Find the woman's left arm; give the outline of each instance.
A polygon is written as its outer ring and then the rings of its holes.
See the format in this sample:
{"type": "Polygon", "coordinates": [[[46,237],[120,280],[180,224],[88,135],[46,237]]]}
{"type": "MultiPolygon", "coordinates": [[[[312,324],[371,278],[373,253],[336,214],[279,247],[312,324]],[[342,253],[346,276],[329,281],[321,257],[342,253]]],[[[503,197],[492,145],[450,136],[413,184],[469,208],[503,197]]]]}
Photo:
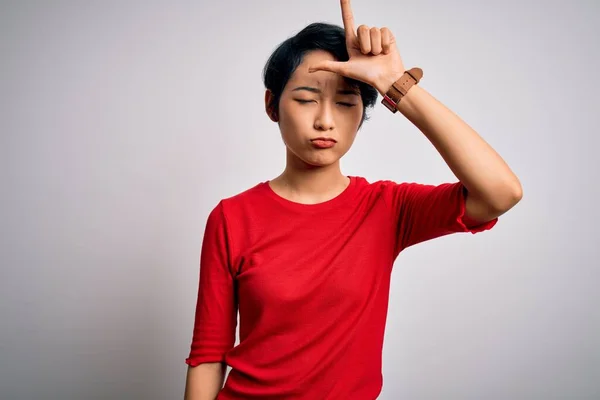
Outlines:
{"type": "MultiPolygon", "coordinates": [[[[518,179],[498,154],[471,128],[456,115],[418,85],[413,85],[397,106],[400,112],[416,125],[432,143],[467,190],[466,216],[479,222],[487,222],[503,214],[515,205],[522,198],[522,189],[518,179]]],[[[394,36],[388,27],[379,28],[362,25],[355,29],[354,17],[349,0],[340,0],[342,16],[346,38],[346,46],[349,57],[348,61],[323,61],[310,67],[309,72],[329,71],[370,84],[383,95],[401,77],[405,70],[394,36]]]]}
{"type": "Polygon", "coordinates": [[[466,216],[479,221],[489,221],[503,214],[519,202],[522,197],[522,188],[519,180],[502,158],[482,137],[458,116],[419,85],[414,85],[397,105],[398,110],[408,119],[425,135],[438,151],[452,171],[468,191],[466,203],[466,216]]]}

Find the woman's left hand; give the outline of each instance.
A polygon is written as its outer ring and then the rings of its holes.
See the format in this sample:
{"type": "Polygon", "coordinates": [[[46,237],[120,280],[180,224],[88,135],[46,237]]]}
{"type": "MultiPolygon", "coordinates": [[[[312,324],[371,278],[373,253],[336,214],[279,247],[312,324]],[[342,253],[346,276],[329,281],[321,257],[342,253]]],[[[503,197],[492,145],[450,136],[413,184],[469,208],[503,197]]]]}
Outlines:
{"type": "Polygon", "coordinates": [[[357,80],[364,82],[376,88],[382,95],[401,77],[405,70],[392,32],[387,28],[370,28],[365,25],[360,25],[356,34],[354,27],[354,19],[349,0],[341,0],[342,17],[346,36],[346,46],[349,56],[349,60],[345,62],[327,61],[309,66],[309,72],[314,72],[319,70],[333,72],[357,80]]]}

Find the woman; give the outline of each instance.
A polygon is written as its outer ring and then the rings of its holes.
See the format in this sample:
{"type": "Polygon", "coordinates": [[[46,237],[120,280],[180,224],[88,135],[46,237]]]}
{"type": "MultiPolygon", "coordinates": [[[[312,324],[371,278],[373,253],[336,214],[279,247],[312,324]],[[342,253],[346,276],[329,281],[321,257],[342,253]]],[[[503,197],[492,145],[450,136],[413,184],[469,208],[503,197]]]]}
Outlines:
{"type": "Polygon", "coordinates": [[[342,175],[339,159],[347,152],[366,117],[366,109],[375,105],[378,91],[383,97],[394,83],[407,75],[390,29],[361,26],[355,31],[349,1],[341,1],[344,29],[330,24],[312,24],[280,45],[268,61],[264,71],[266,112],[278,124],[287,150],[286,168],[281,175],[218,203],[208,218],[201,254],[200,283],[186,387],[186,399],[376,399],[382,388],[381,360],[392,265],[401,251],[419,242],[456,232],[479,232],[492,228],[500,216],[522,199],[520,182],[500,157],[475,131],[415,83],[395,106],[431,141],[460,181],[437,186],[387,181],[369,182],[362,177],[342,175]],[[234,348],[238,308],[240,315],[240,344],[234,348]],[[232,369],[222,390],[226,364],[232,369]]]}

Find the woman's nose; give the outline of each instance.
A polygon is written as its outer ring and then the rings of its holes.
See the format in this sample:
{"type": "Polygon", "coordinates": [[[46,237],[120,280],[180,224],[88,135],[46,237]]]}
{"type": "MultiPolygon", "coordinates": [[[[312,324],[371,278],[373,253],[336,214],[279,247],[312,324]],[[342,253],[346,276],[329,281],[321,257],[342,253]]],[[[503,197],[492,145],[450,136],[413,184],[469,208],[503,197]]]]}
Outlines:
{"type": "Polygon", "coordinates": [[[319,111],[315,120],[315,129],[324,130],[330,130],[334,128],[334,123],[333,114],[330,107],[327,105],[322,105],[319,110],[319,111]]]}

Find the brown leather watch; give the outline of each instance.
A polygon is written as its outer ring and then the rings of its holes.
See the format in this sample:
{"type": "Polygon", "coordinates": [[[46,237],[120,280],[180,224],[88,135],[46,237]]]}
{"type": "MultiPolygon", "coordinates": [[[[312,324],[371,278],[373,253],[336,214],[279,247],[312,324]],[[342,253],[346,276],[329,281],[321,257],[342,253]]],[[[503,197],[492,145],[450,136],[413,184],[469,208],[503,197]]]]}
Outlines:
{"type": "Polygon", "coordinates": [[[416,67],[404,72],[400,79],[393,84],[385,95],[381,103],[386,106],[392,113],[398,112],[397,105],[406,94],[411,87],[419,82],[423,75],[423,72],[421,68],[416,67]]]}

